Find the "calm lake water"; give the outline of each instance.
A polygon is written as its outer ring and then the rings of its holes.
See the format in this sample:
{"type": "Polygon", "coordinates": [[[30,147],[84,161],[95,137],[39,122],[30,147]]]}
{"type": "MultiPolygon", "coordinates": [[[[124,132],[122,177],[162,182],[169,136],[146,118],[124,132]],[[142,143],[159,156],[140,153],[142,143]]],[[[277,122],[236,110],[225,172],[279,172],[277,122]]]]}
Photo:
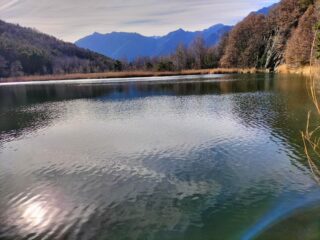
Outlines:
{"type": "Polygon", "coordinates": [[[219,75],[200,78],[179,78],[175,81],[170,78],[152,78],[150,82],[131,81],[126,83],[98,81],[47,84],[0,86],[0,239],[159,239],[200,240],[213,239],[319,239],[320,188],[312,177],[304,154],[300,132],[306,125],[307,113],[312,107],[307,91],[305,79],[291,76],[263,75],[219,75]]]}

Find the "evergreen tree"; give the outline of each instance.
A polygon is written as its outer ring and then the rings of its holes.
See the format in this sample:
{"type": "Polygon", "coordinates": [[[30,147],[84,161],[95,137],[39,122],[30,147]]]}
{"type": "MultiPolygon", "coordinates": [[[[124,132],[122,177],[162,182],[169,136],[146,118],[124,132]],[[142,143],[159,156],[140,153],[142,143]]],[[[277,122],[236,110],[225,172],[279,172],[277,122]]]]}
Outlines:
{"type": "Polygon", "coordinates": [[[20,61],[15,61],[11,63],[10,68],[10,75],[15,77],[20,76],[24,75],[23,74],[23,68],[20,61]]]}
{"type": "Polygon", "coordinates": [[[0,55],[0,77],[7,77],[8,73],[8,63],[5,58],[0,55]]]}

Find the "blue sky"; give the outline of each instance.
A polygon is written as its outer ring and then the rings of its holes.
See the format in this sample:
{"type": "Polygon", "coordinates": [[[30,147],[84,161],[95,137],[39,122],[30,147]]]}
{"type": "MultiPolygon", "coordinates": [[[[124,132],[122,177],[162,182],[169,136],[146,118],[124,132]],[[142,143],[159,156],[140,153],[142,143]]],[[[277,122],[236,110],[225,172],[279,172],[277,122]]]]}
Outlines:
{"type": "Polygon", "coordinates": [[[116,31],[137,32],[148,36],[155,35],[162,35],[179,28],[192,31],[206,28],[217,23],[234,24],[240,20],[250,12],[272,4],[279,0],[160,0],[63,0],[0,0],[0,18],[6,21],[34,28],[67,41],[74,41],[93,32],[97,32],[106,33],[116,31]]]}

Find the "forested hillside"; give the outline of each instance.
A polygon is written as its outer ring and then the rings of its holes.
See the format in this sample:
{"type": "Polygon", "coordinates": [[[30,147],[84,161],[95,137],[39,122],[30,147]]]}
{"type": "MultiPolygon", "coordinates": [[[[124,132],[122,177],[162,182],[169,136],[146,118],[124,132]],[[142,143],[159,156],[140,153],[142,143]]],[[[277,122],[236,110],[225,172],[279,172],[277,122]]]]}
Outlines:
{"type": "MultiPolygon", "coordinates": [[[[314,41],[315,31],[316,26],[319,19],[319,2],[311,0],[282,0],[281,2],[268,8],[268,11],[260,11],[251,13],[243,20],[236,25],[230,32],[225,34],[217,45],[208,48],[205,43],[204,39],[196,38],[190,46],[180,45],[172,55],[153,59],[141,58],[134,62],[133,67],[145,69],[154,67],[158,70],[173,70],[190,69],[213,68],[257,68],[274,70],[283,63],[290,67],[298,67],[307,65],[310,60],[311,48],[314,41]]],[[[318,44],[320,49],[320,35],[318,44]]]]}
{"type": "Polygon", "coordinates": [[[31,75],[56,74],[73,73],[101,72],[103,71],[114,70],[117,66],[116,62],[106,57],[78,47],[73,44],[64,42],[56,39],[56,38],[43,34],[29,28],[25,28],[12,24],[0,21],[0,77],[31,75]]]}
{"type": "Polygon", "coordinates": [[[315,28],[316,24],[319,19],[319,14],[316,1],[310,0],[283,0],[267,15],[255,14],[251,14],[238,24],[234,28],[230,33],[225,46],[223,55],[220,61],[221,67],[252,67],[274,69],[284,63],[294,67],[305,65],[309,63],[311,48],[313,41],[315,28]]]}
{"type": "MultiPolygon", "coordinates": [[[[111,70],[129,70],[168,71],[190,69],[221,68],[257,68],[274,70],[280,65],[285,64],[290,67],[299,67],[309,64],[312,45],[320,49],[320,33],[317,41],[314,41],[316,25],[320,30],[319,19],[319,0],[283,0],[277,4],[250,14],[230,30],[223,25],[204,31],[205,34],[194,36],[189,39],[184,31],[180,30],[166,37],[165,49],[169,49],[168,44],[171,46],[169,55],[163,56],[164,52],[153,54],[147,57],[139,57],[132,61],[115,61],[102,55],[78,47],[70,43],[66,43],[55,38],[38,32],[34,30],[7,23],[0,21],[0,77],[32,75],[103,72],[111,70]],[[208,39],[218,39],[211,33],[221,28],[219,35],[220,42],[212,46],[208,43],[208,39]],[[182,42],[177,47],[178,42],[182,42]]],[[[130,45],[130,49],[137,51],[142,49],[130,45]]],[[[150,51],[154,51],[154,47],[151,43],[150,51]]],[[[143,44],[144,49],[150,45],[143,44]]],[[[317,55],[315,50],[313,58],[317,55]]],[[[320,50],[317,56],[320,57],[320,50]]]]}

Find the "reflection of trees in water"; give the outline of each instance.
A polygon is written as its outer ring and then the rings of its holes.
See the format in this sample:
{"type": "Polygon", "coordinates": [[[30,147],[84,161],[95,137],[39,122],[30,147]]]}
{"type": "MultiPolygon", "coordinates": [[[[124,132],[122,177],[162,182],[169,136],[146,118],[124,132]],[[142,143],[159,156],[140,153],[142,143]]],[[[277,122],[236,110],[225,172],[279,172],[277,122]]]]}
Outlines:
{"type": "Polygon", "coordinates": [[[47,125],[61,114],[61,107],[49,107],[46,103],[58,102],[76,99],[86,99],[102,101],[126,100],[154,96],[187,96],[192,95],[227,94],[231,93],[237,95],[231,96],[234,103],[234,112],[244,124],[249,126],[258,122],[280,133],[280,135],[293,141],[295,145],[300,143],[296,134],[304,127],[302,125],[305,112],[305,107],[308,101],[308,97],[305,89],[303,81],[289,77],[269,75],[260,74],[262,75],[233,75],[225,76],[220,79],[204,80],[192,80],[157,82],[141,82],[121,83],[99,84],[77,84],[27,85],[8,86],[0,88],[0,129],[1,133],[0,138],[3,138],[3,134],[9,134],[15,138],[25,132],[30,132],[47,125]],[[294,118],[289,113],[294,111],[300,111],[294,118]],[[260,94],[262,92],[271,92],[264,96],[260,94]],[[252,95],[248,94],[242,96],[241,93],[252,93],[252,95]]]}
{"type": "Polygon", "coordinates": [[[80,84],[76,85],[68,84],[36,85],[28,85],[6,86],[0,88],[0,133],[1,131],[0,139],[8,138],[8,135],[13,138],[19,137],[20,135],[34,131],[48,125],[50,121],[58,117],[62,109],[46,105],[48,103],[77,99],[89,99],[103,101],[124,100],[154,96],[170,95],[175,96],[201,95],[216,94],[224,94],[238,92],[253,92],[266,89],[263,81],[256,81],[256,75],[251,76],[247,75],[233,75],[235,76],[224,77],[218,81],[203,81],[201,80],[197,81],[151,82],[118,83],[114,84],[80,84]]]}
{"type": "Polygon", "coordinates": [[[24,109],[20,108],[7,110],[0,113],[0,146],[2,141],[8,141],[33,132],[44,127],[49,125],[52,120],[58,117],[59,113],[57,108],[54,112],[49,112],[46,106],[38,106],[32,109],[24,109]]]}
{"type": "MultiPolygon", "coordinates": [[[[265,90],[264,82],[256,81],[257,75],[234,75],[208,81],[199,80],[164,82],[141,82],[121,83],[99,84],[80,84],[76,85],[72,84],[30,85],[5,86],[0,88],[0,110],[12,107],[37,103],[85,98],[103,98],[107,100],[113,100],[119,98],[128,99],[138,97],[143,97],[159,95],[189,95],[216,94],[239,92],[248,92],[260,90],[265,90]]],[[[264,74],[258,78],[264,78],[264,74]]]]}
{"type": "Polygon", "coordinates": [[[233,105],[233,112],[245,126],[269,129],[272,136],[284,144],[288,144],[296,155],[303,157],[303,147],[302,145],[300,131],[305,128],[305,118],[308,108],[311,104],[306,88],[306,82],[299,76],[281,75],[277,75],[270,78],[266,78],[260,81],[254,81],[249,84],[256,84],[256,87],[252,86],[250,87],[265,91],[263,95],[258,92],[247,95],[235,95],[232,97],[233,105]]]}

